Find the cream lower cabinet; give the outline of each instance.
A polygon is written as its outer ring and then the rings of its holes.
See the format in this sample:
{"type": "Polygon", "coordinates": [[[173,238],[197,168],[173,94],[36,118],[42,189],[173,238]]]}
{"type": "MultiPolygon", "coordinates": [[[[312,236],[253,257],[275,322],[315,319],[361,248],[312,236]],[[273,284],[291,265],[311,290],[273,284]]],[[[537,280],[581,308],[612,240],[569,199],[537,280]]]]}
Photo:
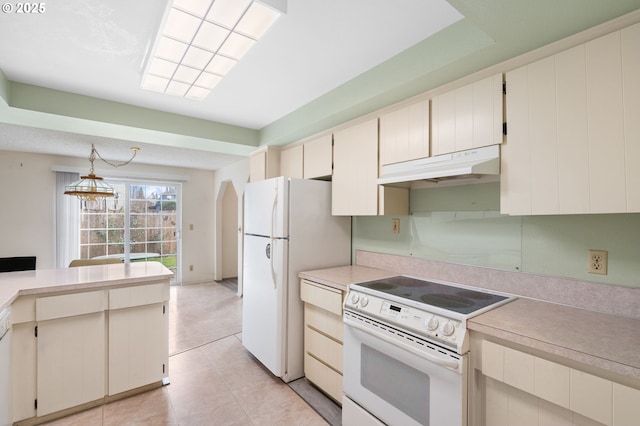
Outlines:
{"type": "Polygon", "coordinates": [[[304,369],[306,378],[313,383],[338,403],[341,404],[343,393],[343,379],[342,374],[343,358],[343,336],[342,305],[344,294],[341,290],[306,280],[301,280],[301,297],[304,303],[304,316],[305,320],[304,333],[304,369]]]}
{"type": "Polygon", "coordinates": [[[495,425],[510,424],[539,426],[552,425],[563,426],[603,424],[609,426],[628,426],[637,425],[640,418],[640,389],[629,387],[602,377],[486,340],[482,340],[480,370],[485,379],[484,393],[485,415],[484,422],[478,422],[473,424],[495,425]]]}
{"type": "Polygon", "coordinates": [[[36,423],[105,403],[111,396],[138,389],[161,384],[163,379],[168,376],[168,320],[169,280],[143,285],[40,297],[34,296],[21,296],[11,304],[13,322],[11,346],[12,394],[12,422],[36,423]]]}
{"type": "Polygon", "coordinates": [[[168,315],[165,301],[169,299],[168,288],[163,283],[143,286],[109,290],[109,361],[108,366],[109,378],[108,395],[113,395],[160,381],[168,375],[168,315]]]}
{"type": "Polygon", "coordinates": [[[104,398],[105,382],[105,296],[103,291],[37,298],[36,303],[37,339],[37,402],[36,409],[38,417],[104,398]]]}

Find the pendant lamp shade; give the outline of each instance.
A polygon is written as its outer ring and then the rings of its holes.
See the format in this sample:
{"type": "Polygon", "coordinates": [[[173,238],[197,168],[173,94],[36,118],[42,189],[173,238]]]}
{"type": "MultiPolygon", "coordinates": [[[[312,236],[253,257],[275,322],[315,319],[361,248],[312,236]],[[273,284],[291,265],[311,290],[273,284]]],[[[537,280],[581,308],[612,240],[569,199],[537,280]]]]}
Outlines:
{"type": "Polygon", "coordinates": [[[77,196],[81,201],[94,201],[100,198],[115,197],[115,190],[100,177],[96,176],[94,173],[90,173],[85,176],[81,176],[81,179],[71,184],[66,186],[64,194],[77,196]]]}
{"type": "Polygon", "coordinates": [[[131,158],[123,163],[117,164],[111,162],[103,159],[97,151],[94,145],[92,144],[89,160],[91,164],[89,174],[81,177],[78,181],[66,186],[64,194],[69,195],[76,196],[82,201],[94,201],[115,196],[116,192],[113,187],[106,183],[103,178],[95,175],[94,170],[94,162],[97,154],[104,162],[114,167],[119,167],[130,163],[140,148],[132,147],[133,154],[131,158]]]}

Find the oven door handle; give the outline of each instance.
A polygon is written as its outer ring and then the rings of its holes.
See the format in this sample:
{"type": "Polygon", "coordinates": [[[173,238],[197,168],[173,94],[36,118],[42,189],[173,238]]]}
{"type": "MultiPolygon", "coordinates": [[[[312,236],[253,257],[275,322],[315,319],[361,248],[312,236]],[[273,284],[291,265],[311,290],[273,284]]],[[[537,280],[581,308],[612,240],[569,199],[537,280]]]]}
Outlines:
{"type": "Polygon", "coordinates": [[[394,340],[384,335],[371,330],[344,316],[344,324],[358,330],[380,339],[395,346],[401,345],[403,350],[404,349],[420,357],[428,360],[438,365],[457,370],[459,366],[459,362],[457,361],[445,359],[418,350],[400,341],[394,340]]]}

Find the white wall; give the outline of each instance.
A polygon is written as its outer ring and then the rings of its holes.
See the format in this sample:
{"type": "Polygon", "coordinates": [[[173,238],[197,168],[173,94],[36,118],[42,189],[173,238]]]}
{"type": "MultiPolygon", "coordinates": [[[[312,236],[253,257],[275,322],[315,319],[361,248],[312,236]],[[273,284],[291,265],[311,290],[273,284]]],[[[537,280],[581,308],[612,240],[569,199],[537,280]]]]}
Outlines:
{"type": "MultiPolygon", "coordinates": [[[[0,151],[0,183],[4,192],[3,205],[0,209],[0,257],[37,255],[37,269],[55,268],[55,173],[51,171],[53,166],[63,166],[88,171],[89,164],[87,159],[8,151],[0,151]]],[[[187,179],[182,184],[182,247],[183,283],[203,282],[214,279],[215,263],[215,216],[214,171],[144,165],[135,163],[116,169],[95,163],[97,175],[105,177],[140,177],[173,180],[177,177],[183,177],[187,179]],[[193,265],[195,270],[189,271],[188,265],[193,265]],[[188,230],[191,223],[194,230],[188,230]]]]}

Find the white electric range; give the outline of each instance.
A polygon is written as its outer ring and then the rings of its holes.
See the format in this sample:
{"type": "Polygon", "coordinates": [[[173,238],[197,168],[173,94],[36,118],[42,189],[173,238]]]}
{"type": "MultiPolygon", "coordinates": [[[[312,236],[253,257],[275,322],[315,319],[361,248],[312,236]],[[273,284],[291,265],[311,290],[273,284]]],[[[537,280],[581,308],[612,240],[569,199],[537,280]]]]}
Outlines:
{"type": "Polygon", "coordinates": [[[469,342],[467,323],[468,319],[515,299],[515,297],[449,282],[422,279],[406,276],[397,276],[389,278],[351,285],[344,306],[345,335],[344,340],[344,380],[343,425],[365,424],[463,426],[467,424],[467,378],[469,342]]]}

